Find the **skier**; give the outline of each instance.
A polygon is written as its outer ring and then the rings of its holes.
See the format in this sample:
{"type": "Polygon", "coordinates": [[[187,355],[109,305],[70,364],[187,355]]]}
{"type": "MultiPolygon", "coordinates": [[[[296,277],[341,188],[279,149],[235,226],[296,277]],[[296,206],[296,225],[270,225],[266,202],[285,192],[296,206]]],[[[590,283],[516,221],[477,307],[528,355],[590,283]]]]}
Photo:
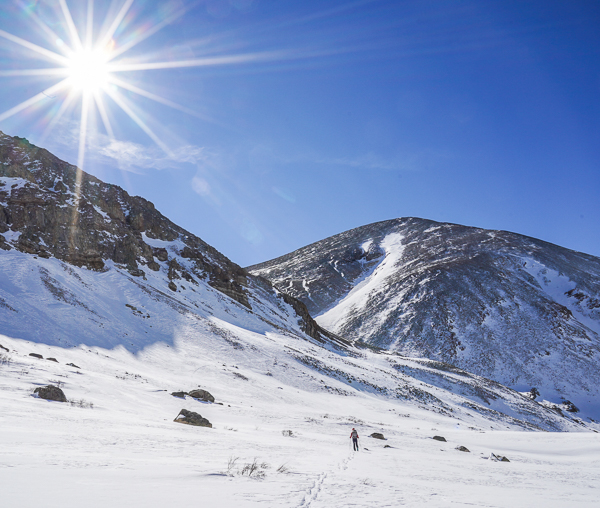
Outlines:
{"type": "Polygon", "coordinates": [[[357,432],[355,428],[353,428],[351,434],[350,433],[350,438],[352,439],[354,451],[359,451],[358,442],[359,437],[357,432]]]}

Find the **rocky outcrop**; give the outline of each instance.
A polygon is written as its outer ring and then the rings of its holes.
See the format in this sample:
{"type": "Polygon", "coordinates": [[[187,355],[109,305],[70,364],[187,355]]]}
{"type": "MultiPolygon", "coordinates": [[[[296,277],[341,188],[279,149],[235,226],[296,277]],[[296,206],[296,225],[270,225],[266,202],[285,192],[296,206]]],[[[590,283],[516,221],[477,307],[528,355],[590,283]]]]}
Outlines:
{"type": "Polygon", "coordinates": [[[212,424],[207,420],[209,419],[203,418],[200,414],[184,409],[182,409],[178,415],[174,420],[174,422],[195,426],[207,427],[212,428],[212,424]]]}
{"type": "MultiPolygon", "coordinates": [[[[252,276],[199,238],[175,224],[158,212],[152,203],[140,197],[130,195],[120,187],[105,183],[22,138],[7,136],[0,132],[0,249],[17,251],[44,258],[53,257],[76,266],[98,271],[106,270],[109,261],[126,270],[129,275],[144,279],[148,273],[163,271],[168,279],[164,288],[177,293],[202,281],[252,311],[248,290],[252,276]]],[[[312,319],[303,305],[292,298],[281,295],[299,314],[302,329],[313,338],[320,340],[327,335],[312,319]]],[[[275,292],[269,281],[261,281],[259,285],[268,285],[270,293],[275,292]]]]}
{"type": "Polygon", "coordinates": [[[206,402],[215,403],[215,397],[207,391],[202,389],[194,389],[189,392],[179,391],[170,393],[173,396],[179,398],[185,399],[186,396],[189,396],[195,399],[206,402]]]}
{"type": "Polygon", "coordinates": [[[191,397],[202,401],[214,403],[215,402],[215,398],[208,391],[201,389],[196,389],[189,392],[188,391],[188,395],[191,397]]]}
{"type": "Polygon", "coordinates": [[[386,440],[386,439],[382,433],[372,433],[369,437],[376,439],[382,440],[386,440]]]}
{"type": "Polygon", "coordinates": [[[22,252],[43,257],[53,256],[76,266],[85,266],[93,270],[104,270],[108,259],[127,268],[132,275],[143,277],[143,267],[156,271],[160,269],[160,263],[170,260],[166,248],[152,248],[143,238],[168,242],[179,240],[185,244],[180,253],[181,257],[192,261],[193,273],[189,273],[173,259],[167,267],[169,279],[184,279],[192,283],[197,279],[207,278],[210,285],[250,309],[246,290],[248,273],[199,238],[173,223],[157,211],[152,203],[138,196],[131,196],[120,187],[103,182],[22,139],[10,137],[0,133],[0,177],[9,177],[15,183],[0,182],[0,234],[9,231],[21,233],[12,246],[2,235],[0,247],[5,250],[14,248],[22,252]]]}
{"type": "Polygon", "coordinates": [[[66,396],[63,391],[59,388],[52,385],[48,385],[44,387],[39,387],[34,390],[34,393],[38,395],[40,398],[53,401],[63,402],[67,402],[66,396]]]}
{"type": "Polygon", "coordinates": [[[432,439],[437,441],[446,442],[446,439],[442,436],[436,436],[438,435],[434,436],[433,437],[432,439]]]}

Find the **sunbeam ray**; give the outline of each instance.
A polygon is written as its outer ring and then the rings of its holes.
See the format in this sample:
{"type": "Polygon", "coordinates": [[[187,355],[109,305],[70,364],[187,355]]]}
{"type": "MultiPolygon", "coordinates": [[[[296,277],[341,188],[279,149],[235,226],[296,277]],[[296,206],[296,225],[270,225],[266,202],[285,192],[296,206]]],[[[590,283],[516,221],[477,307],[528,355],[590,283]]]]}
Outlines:
{"type": "Polygon", "coordinates": [[[191,109],[152,93],[112,76],[109,81],[119,87],[130,91],[159,103],[181,111],[196,117],[205,119],[206,118],[191,109]]]}
{"type": "Polygon", "coordinates": [[[67,70],[64,68],[46,68],[42,69],[34,69],[12,70],[6,70],[0,71],[0,76],[4,77],[11,76],[64,76],[67,74],[67,70]]]}
{"type": "Polygon", "coordinates": [[[30,42],[23,39],[19,37],[13,35],[0,29],[0,36],[35,52],[41,55],[45,56],[49,59],[58,62],[63,65],[68,65],[69,61],[66,57],[30,42]]]}
{"type": "MultiPolygon", "coordinates": [[[[89,112],[90,101],[90,97],[89,93],[84,93],[82,99],[82,106],[80,126],[79,142],[78,153],[78,160],[77,164],[78,168],[82,168],[83,166],[85,154],[85,148],[87,136],[87,128],[89,112]]],[[[78,174],[77,181],[81,180],[78,174]]]]}
{"type": "Polygon", "coordinates": [[[69,9],[66,3],[66,0],[59,0],[60,5],[66,22],[68,27],[70,36],[74,47],[79,52],[82,48],[82,44],[76,27],[73,20],[69,9]]]}
{"type": "Polygon", "coordinates": [[[124,4],[115,18],[107,31],[102,38],[100,42],[100,47],[105,47],[110,41],[129,10],[134,0],[127,0],[124,4]]]}
{"type": "Polygon", "coordinates": [[[168,155],[172,155],[171,151],[166,144],[161,141],[160,139],[132,109],[128,105],[123,97],[116,91],[108,89],[105,91],[113,100],[135,123],[168,155]]]}
{"type": "Polygon", "coordinates": [[[175,13],[156,25],[147,30],[142,34],[136,37],[132,40],[114,51],[112,58],[114,59],[135,46],[144,40],[148,38],[156,33],[166,26],[174,21],[185,13],[191,7],[187,7],[175,12],[175,13]]]}
{"type": "Polygon", "coordinates": [[[66,79],[58,83],[25,101],[1,114],[0,115],[0,121],[3,121],[44,99],[48,99],[48,96],[66,87],[68,80],[66,79]]]}
{"type": "Polygon", "coordinates": [[[101,94],[98,91],[94,93],[94,98],[104,126],[109,138],[114,139],[114,133],[108,117],[107,111],[101,94]]]}
{"type": "Polygon", "coordinates": [[[75,246],[74,237],[77,231],[77,225],[79,214],[79,207],[81,191],[81,183],[83,175],[83,166],[85,155],[85,149],[87,138],[87,126],[88,122],[90,98],[88,93],[84,93],[82,99],[82,107],[80,125],[78,156],[78,162],[76,167],[75,200],[72,216],[70,232],[71,238],[71,245],[75,246]]]}
{"type": "Polygon", "coordinates": [[[87,10],[86,29],[85,46],[88,48],[92,47],[93,37],[94,4],[94,0],[88,0],[87,10]]]}
{"type": "Polygon", "coordinates": [[[177,61],[154,62],[135,64],[113,64],[109,66],[110,72],[140,71],[147,70],[153,70],[209,66],[239,64],[245,63],[276,60],[283,59],[289,56],[289,53],[284,51],[274,51],[270,52],[252,53],[238,55],[230,55],[215,57],[209,57],[197,59],[177,61]]]}
{"type": "MultiPolygon", "coordinates": [[[[49,42],[54,44],[61,39],[44,21],[42,21],[36,13],[28,9],[28,15],[33,21],[42,31],[46,33],[49,42]]],[[[68,48],[63,45],[58,45],[59,50],[60,50],[66,55],[68,52],[68,48]]],[[[21,2],[22,9],[27,9],[27,7],[21,2]]]]}
{"type": "Polygon", "coordinates": [[[43,144],[47,137],[54,128],[58,123],[62,117],[72,104],[76,96],[75,92],[69,92],[67,96],[61,105],[59,109],[54,115],[52,119],[45,129],[42,134],[40,143],[43,144]]]}

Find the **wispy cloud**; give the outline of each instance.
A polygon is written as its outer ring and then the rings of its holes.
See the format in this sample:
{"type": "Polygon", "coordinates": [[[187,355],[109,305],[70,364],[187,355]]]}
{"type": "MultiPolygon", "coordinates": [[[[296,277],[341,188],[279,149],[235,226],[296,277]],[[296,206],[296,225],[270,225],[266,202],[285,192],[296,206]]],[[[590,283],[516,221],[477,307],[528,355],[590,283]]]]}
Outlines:
{"type": "Polygon", "coordinates": [[[321,164],[347,166],[357,168],[384,170],[410,170],[414,168],[413,161],[407,160],[403,161],[395,160],[386,160],[372,153],[369,153],[364,155],[354,157],[322,158],[315,159],[315,162],[321,164]]]}
{"type": "MultiPolygon", "coordinates": [[[[170,147],[168,152],[155,145],[145,145],[129,141],[119,140],[97,132],[92,132],[88,137],[85,149],[85,160],[117,165],[121,170],[138,173],[145,169],[155,169],[159,170],[175,168],[182,164],[204,165],[214,158],[212,152],[205,147],[189,144],[170,147]]],[[[66,147],[76,146],[79,138],[79,124],[72,121],[61,121],[57,127],[60,136],[53,136],[52,141],[66,147]]]]}
{"type": "Polygon", "coordinates": [[[206,161],[208,155],[205,148],[194,145],[185,145],[176,148],[167,153],[156,147],[150,147],[128,141],[123,141],[105,138],[93,140],[96,146],[90,147],[90,156],[115,160],[121,169],[156,169],[160,170],[170,168],[182,163],[197,164],[206,161]]]}

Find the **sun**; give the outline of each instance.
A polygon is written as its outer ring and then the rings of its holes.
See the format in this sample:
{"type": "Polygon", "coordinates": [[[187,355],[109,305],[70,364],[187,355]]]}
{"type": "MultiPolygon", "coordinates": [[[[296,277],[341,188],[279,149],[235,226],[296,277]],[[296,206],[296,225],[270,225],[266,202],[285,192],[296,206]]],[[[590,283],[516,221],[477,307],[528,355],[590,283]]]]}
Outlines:
{"type": "Polygon", "coordinates": [[[68,60],[66,67],[69,85],[73,90],[86,94],[95,93],[104,89],[110,82],[111,76],[109,62],[111,58],[110,52],[100,49],[87,48],[75,52],[68,60]]]}
{"type": "Polygon", "coordinates": [[[111,113],[114,108],[120,109],[164,151],[170,153],[169,148],[144,120],[148,113],[135,106],[135,95],[201,118],[206,118],[189,108],[134,84],[129,77],[132,73],[148,71],[154,72],[182,68],[230,65],[281,58],[280,54],[272,52],[209,56],[179,61],[175,60],[155,61],[147,55],[123,56],[131,49],[186,13],[188,8],[176,2],[168,9],[160,11],[162,17],[154,24],[137,24],[131,21],[136,18],[131,10],[136,1],[141,4],[142,0],[112,0],[112,6],[103,23],[94,23],[94,0],[52,0],[52,4],[57,16],[56,23],[48,24],[27,6],[27,12],[36,30],[40,30],[52,43],[45,47],[0,29],[0,37],[29,51],[36,60],[42,59],[50,63],[51,67],[17,68],[0,68],[0,77],[20,78],[43,77],[56,79],[56,83],[8,110],[0,113],[0,122],[29,109],[50,104],[43,138],[54,129],[65,114],[73,114],[78,104],[81,115],[77,166],[80,172],[83,167],[88,131],[93,128],[91,120],[99,117],[107,136],[113,140],[115,135],[111,123],[111,113]],[[87,20],[81,27],[76,24],[67,3],[69,1],[86,15],[75,17],[80,21],[87,20]],[[54,24],[61,28],[63,36],[59,37],[53,28],[54,24]]]}

